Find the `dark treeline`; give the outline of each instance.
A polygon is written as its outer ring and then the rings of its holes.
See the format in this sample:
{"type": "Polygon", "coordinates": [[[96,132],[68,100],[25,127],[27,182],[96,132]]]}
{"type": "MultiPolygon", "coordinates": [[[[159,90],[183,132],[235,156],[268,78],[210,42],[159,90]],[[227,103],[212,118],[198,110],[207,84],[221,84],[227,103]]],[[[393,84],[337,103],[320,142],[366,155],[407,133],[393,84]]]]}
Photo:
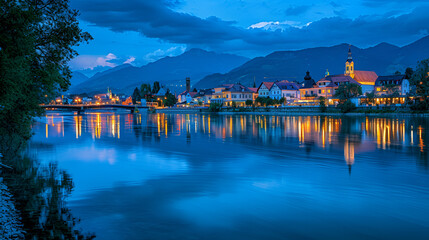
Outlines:
{"type": "Polygon", "coordinates": [[[71,72],[68,66],[68,61],[78,54],[73,48],[83,42],[87,42],[92,39],[90,34],[81,30],[77,19],[78,11],[71,9],[68,0],[10,0],[0,2],[0,137],[0,152],[3,156],[0,160],[2,164],[9,166],[0,168],[0,181],[6,185],[12,196],[19,213],[26,239],[90,239],[94,236],[80,233],[75,227],[78,220],[72,216],[64,201],[68,194],[72,191],[73,185],[72,181],[68,174],[58,169],[54,164],[43,166],[33,159],[25,156],[24,151],[28,141],[31,137],[31,125],[34,118],[44,113],[39,105],[59,93],[67,90],[70,84],[71,72]]]}

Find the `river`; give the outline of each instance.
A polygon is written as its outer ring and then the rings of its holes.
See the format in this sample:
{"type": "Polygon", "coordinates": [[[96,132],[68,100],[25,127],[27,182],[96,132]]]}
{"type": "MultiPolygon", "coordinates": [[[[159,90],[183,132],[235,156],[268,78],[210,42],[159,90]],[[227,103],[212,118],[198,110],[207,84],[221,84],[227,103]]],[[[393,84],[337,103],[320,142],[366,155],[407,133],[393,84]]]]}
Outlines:
{"type": "Polygon", "coordinates": [[[74,180],[74,190],[67,202],[74,216],[82,219],[79,228],[96,234],[98,239],[331,239],[429,239],[429,119],[414,117],[276,116],[177,114],[132,114],[108,112],[89,112],[83,115],[64,112],[48,112],[46,116],[38,119],[33,127],[34,136],[29,144],[28,152],[43,163],[57,162],[60,169],[66,170],[74,180]]]}

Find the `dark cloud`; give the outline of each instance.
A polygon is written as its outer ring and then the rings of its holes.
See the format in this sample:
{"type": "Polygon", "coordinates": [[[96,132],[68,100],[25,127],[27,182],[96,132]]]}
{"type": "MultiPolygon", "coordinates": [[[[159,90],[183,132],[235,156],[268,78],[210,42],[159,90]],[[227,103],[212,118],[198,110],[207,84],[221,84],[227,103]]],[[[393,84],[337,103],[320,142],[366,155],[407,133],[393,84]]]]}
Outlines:
{"type": "Polygon", "coordinates": [[[129,31],[136,31],[150,38],[154,38],[173,43],[186,44],[192,47],[202,47],[208,49],[224,51],[250,51],[285,49],[296,49],[325,45],[331,45],[346,42],[360,46],[367,46],[386,41],[395,44],[406,44],[429,33],[429,17],[427,13],[428,7],[420,7],[407,14],[388,17],[376,15],[361,16],[355,19],[340,17],[323,18],[303,27],[286,26],[283,30],[269,31],[262,29],[248,29],[236,26],[234,22],[224,21],[216,17],[211,17],[204,19],[185,13],[176,12],[172,9],[181,1],[151,0],[130,0],[126,1],[118,0],[96,0],[90,1],[74,0],[72,5],[81,11],[81,19],[101,27],[106,27],[118,32],[129,31]]]}
{"type": "Polygon", "coordinates": [[[333,1],[332,0],[329,4],[333,7],[336,8],[340,7],[340,4],[337,3],[333,1]]]}
{"type": "Polygon", "coordinates": [[[405,0],[407,1],[401,0],[363,0],[362,5],[364,6],[376,8],[381,8],[387,5],[388,4],[392,4],[408,6],[412,3],[427,3],[427,0],[405,0]]]}
{"type": "Polygon", "coordinates": [[[308,11],[311,7],[312,6],[306,5],[303,5],[299,6],[292,6],[287,9],[286,8],[285,14],[288,16],[297,16],[302,14],[308,11]]]}

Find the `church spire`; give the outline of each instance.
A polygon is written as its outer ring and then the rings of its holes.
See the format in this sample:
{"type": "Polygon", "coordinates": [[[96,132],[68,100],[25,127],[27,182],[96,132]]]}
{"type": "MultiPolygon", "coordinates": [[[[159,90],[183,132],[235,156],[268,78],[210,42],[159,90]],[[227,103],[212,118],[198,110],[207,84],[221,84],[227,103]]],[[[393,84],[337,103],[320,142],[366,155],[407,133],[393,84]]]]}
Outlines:
{"type": "Polygon", "coordinates": [[[347,60],[348,62],[352,62],[354,60],[352,58],[351,45],[349,45],[348,56],[347,60]]]}
{"type": "Polygon", "coordinates": [[[349,45],[348,56],[347,60],[345,64],[345,70],[344,74],[351,77],[352,78],[354,78],[355,74],[354,73],[354,64],[352,56],[351,47],[351,45],[349,45]]]}

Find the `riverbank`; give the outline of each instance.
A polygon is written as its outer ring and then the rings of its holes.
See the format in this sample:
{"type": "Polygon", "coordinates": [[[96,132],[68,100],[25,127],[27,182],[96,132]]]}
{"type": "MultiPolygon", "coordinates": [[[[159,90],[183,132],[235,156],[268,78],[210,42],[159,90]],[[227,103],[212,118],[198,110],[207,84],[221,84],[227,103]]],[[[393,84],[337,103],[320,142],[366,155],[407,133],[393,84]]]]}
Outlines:
{"type": "Polygon", "coordinates": [[[21,223],[18,211],[16,209],[12,196],[9,192],[7,187],[3,184],[3,180],[4,179],[0,178],[0,238],[5,240],[20,239],[24,239],[24,233],[22,229],[22,223],[21,223]]]}
{"type": "MultiPolygon", "coordinates": [[[[402,116],[400,117],[414,116],[429,117],[429,112],[413,112],[407,108],[394,106],[390,107],[359,107],[354,111],[347,113],[341,113],[339,109],[332,107],[327,108],[326,112],[322,112],[318,106],[299,106],[295,107],[262,107],[254,108],[250,107],[240,108],[223,108],[215,114],[226,115],[261,115],[284,116],[296,116],[300,115],[317,116],[389,116],[402,116]]],[[[155,112],[158,113],[185,114],[210,114],[215,112],[210,112],[208,108],[164,108],[162,109],[156,109],[155,112]]]]}

